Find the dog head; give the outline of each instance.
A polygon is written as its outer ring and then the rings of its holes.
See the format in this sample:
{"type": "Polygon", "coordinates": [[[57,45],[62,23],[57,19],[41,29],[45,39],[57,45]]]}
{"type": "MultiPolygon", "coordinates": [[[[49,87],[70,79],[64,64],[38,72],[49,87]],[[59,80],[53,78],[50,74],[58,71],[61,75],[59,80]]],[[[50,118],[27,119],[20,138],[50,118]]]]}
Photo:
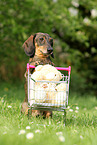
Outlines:
{"type": "Polygon", "coordinates": [[[52,49],[53,45],[53,39],[46,33],[37,33],[34,35],[32,35],[24,42],[23,47],[26,54],[31,57],[35,57],[33,56],[36,55],[39,57],[43,57],[42,58],[50,56],[51,55],[54,59],[53,51],[53,47],[52,49]]]}

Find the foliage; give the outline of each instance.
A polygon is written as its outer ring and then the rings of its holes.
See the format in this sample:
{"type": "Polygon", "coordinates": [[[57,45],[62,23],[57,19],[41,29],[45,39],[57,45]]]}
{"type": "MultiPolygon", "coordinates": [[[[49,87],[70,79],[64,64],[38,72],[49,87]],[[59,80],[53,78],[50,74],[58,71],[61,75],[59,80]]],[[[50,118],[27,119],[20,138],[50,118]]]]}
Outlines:
{"type": "Polygon", "coordinates": [[[38,32],[42,32],[49,33],[53,37],[55,41],[54,45],[55,59],[53,60],[56,66],[66,66],[71,65],[72,67],[71,86],[74,91],[87,92],[92,91],[97,93],[97,74],[96,76],[97,68],[97,34],[96,36],[97,30],[97,0],[69,0],[67,1],[61,0],[11,0],[7,1],[1,0],[0,3],[0,10],[1,15],[0,17],[1,21],[0,25],[1,29],[1,41],[0,56],[1,60],[0,71],[0,78],[3,80],[11,80],[23,79],[24,74],[28,57],[24,53],[22,46],[23,42],[32,34],[38,32]]]}

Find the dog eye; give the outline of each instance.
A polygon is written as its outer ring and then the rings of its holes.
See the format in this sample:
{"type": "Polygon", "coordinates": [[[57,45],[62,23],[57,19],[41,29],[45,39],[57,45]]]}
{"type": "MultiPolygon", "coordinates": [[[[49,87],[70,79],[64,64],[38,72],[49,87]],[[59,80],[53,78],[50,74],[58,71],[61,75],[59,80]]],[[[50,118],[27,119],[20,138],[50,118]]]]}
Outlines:
{"type": "Polygon", "coordinates": [[[39,39],[41,43],[42,42],[45,40],[42,38],[39,39]]]}

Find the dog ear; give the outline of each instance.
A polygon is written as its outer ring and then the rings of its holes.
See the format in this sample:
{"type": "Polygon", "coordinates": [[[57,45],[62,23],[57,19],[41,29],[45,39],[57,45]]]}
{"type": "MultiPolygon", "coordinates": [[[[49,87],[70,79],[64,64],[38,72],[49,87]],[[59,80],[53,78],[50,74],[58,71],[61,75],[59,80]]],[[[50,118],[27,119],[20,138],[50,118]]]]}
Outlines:
{"type": "MultiPolygon", "coordinates": [[[[50,41],[52,48],[53,46],[53,40],[52,38],[51,43],[50,41]]],[[[51,57],[54,58],[54,54],[52,52],[51,57]]]]}
{"type": "Polygon", "coordinates": [[[25,41],[22,47],[23,47],[26,54],[26,55],[30,56],[34,56],[35,52],[35,49],[34,40],[36,36],[36,33],[34,36],[32,35],[25,41]]]}
{"type": "Polygon", "coordinates": [[[53,46],[53,39],[50,39],[50,44],[52,48],[53,46]]]}
{"type": "Polygon", "coordinates": [[[54,58],[54,54],[52,52],[51,57],[54,58]]]}

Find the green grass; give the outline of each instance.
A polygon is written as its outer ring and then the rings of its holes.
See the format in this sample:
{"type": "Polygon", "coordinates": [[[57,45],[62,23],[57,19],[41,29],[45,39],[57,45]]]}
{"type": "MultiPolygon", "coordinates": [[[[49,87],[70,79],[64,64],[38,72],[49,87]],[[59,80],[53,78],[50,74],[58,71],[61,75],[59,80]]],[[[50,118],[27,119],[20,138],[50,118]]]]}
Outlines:
{"type": "Polygon", "coordinates": [[[0,145],[26,145],[30,144],[41,145],[57,145],[61,144],[72,145],[96,145],[97,143],[97,100],[95,96],[86,96],[82,97],[78,95],[73,95],[71,94],[69,98],[69,104],[70,108],[68,109],[67,110],[67,123],[65,127],[63,125],[63,112],[53,112],[53,118],[51,119],[34,118],[28,119],[28,117],[20,113],[21,108],[21,104],[24,98],[24,91],[23,86],[19,85],[2,83],[0,86],[0,145]],[[27,139],[26,136],[28,132],[32,132],[35,136],[31,139],[27,139]],[[61,132],[62,136],[65,138],[65,142],[61,142],[59,138],[60,135],[56,135],[57,132],[61,132]],[[22,129],[26,131],[25,134],[23,134],[19,135],[20,130],[22,130],[22,129]],[[39,133],[35,133],[36,129],[42,131],[39,133]],[[78,108],[79,106],[78,113],[75,112],[77,106],[78,108]],[[26,129],[27,126],[30,126],[30,129],[26,129]],[[73,109],[71,113],[69,109],[73,109]]]}

